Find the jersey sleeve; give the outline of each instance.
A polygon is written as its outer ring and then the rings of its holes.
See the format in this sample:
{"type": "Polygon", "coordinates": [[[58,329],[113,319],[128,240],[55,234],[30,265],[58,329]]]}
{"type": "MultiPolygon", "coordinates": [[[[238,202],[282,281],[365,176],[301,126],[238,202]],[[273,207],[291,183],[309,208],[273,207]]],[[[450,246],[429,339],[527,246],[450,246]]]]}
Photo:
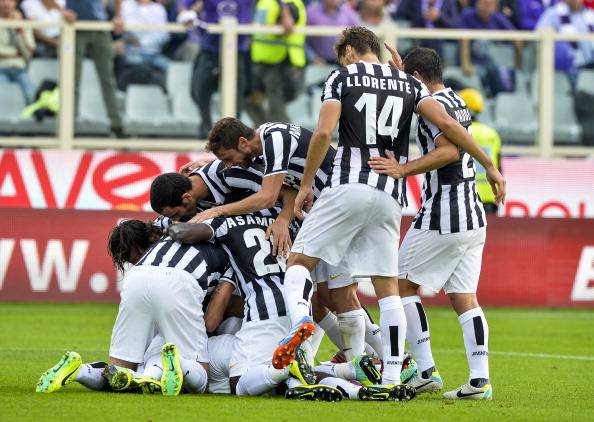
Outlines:
{"type": "Polygon", "coordinates": [[[215,160],[191,172],[188,176],[197,175],[203,180],[217,204],[222,204],[225,200],[225,195],[229,193],[229,190],[224,180],[223,173],[225,166],[221,160],[215,160]]]}
{"type": "Polygon", "coordinates": [[[420,103],[426,99],[431,97],[431,95],[429,91],[425,85],[417,79],[413,77],[413,83],[415,98],[415,113],[420,103]]]}
{"type": "MultiPolygon", "coordinates": [[[[442,130],[434,124],[424,118],[420,117],[420,121],[424,128],[430,136],[434,143],[436,139],[443,134],[442,130]]],[[[444,108],[449,115],[455,118],[455,115],[453,110],[442,102],[438,101],[440,105],[444,108]]]]}
{"type": "Polygon", "coordinates": [[[172,223],[171,219],[162,215],[153,220],[153,225],[161,229],[162,230],[166,230],[172,223]]]}
{"type": "Polygon", "coordinates": [[[324,89],[322,93],[321,100],[322,102],[327,101],[336,101],[341,102],[342,98],[342,87],[344,78],[340,70],[334,70],[327,79],[324,85],[324,89]]]}
{"type": "Polygon", "coordinates": [[[211,240],[216,239],[220,239],[224,237],[228,234],[228,225],[225,217],[217,217],[215,218],[206,220],[202,223],[208,225],[212,229],[213,233],[211,240]]]}
{"type": "Polygon", "coordinates": [[[229,283],[233,285],[236,290],[237,288],[237,284],[235,272],[231,266],[229,264],[229,266],[222,276],[221,276],[219,281],[222,282],[224,281],[229,283]]]}
{"type": "Polygon", "coordinates": [[[264,177],[275,174],[284,173],[288,171],[289,160],[291,153],[291,137],[289,133],[278,130],[270,130],[264,137],[263,143],[264,145],[263,151],[264,161],[264,177]]]}

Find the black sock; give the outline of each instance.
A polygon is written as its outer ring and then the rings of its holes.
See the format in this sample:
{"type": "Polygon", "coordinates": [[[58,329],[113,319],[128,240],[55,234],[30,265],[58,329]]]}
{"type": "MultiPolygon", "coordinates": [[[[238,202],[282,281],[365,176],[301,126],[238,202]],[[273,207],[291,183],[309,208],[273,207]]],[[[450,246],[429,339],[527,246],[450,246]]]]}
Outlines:
{"type": "Polygon", "coordinates": [[[429,379],[434,371],[436,371],[436,367],[435,366],[431,366],[433,367],[429,368],[421,373],[421,377],[424,379],[429,379]]]}
{"type": "Polygon", "coordinates": [[[473,378],[475,379],[471,379],[470,382],[469,382],[472,387],[479,388],[483,387],[489,383],[489,379],[483,378],[473,378]]]}

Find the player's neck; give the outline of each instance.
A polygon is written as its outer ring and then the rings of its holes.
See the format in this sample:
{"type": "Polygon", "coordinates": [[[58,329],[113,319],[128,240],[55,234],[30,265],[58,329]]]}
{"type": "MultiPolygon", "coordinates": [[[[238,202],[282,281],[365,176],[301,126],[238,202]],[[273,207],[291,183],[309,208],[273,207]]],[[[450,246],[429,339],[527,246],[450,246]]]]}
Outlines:
{"type": "Polygon", "coordinates": [[[442,90],[446,88],[444,84],[442,82],[438,82],[436,83],[428,83],[426,84],[427,88],[431,94],[442,90]]]}
{"type": "Polygon", "coordinates": [[[254,137],[249,141],[251,142],[253,146],[252,155],[254,157],[258,157],[262,155],[263,154],[263,150],[260,133],[257,129],[255,132],[254,130],[254,137]]]}
{"type": "Polygon", "coordinates": [[[380,63],[379,59],[378,58],[375,54],[371,53],[366,53],[362,55],[361,54],[358,58],[358,61],[361,61],[369,63],[380,63]]]}

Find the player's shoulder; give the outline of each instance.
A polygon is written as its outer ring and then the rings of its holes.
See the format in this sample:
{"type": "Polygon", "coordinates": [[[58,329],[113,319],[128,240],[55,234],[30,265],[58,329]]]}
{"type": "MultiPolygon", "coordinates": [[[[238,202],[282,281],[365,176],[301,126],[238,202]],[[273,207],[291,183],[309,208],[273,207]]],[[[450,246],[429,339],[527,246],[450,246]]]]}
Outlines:
{"type": "Polygon", "coordinates": [[[225,169],[225,165],[223,161],[218,159],[216,159],[202,166],[191,171],[187,176],[193,176],[197,175],[201,176],[205,175],[220,174],[225,169]]]}
{"type": "Polygon", "coordinates": [[[435,99],[440,103],[447,109],[457,109],[466,108],[466,103],[455,91],[448,87],[439,91],[433,93],[432,96],[435,99]]]}

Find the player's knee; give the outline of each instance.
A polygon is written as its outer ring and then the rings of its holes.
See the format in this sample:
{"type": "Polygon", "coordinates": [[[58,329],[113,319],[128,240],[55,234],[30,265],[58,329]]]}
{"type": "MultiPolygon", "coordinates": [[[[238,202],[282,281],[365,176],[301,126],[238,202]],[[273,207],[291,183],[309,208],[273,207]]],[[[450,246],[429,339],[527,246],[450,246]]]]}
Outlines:
{"type": "Polygon", "coordinates": [[[399,279],[398,282],[399,288],[399,292],[401,297],[408,297],[417,295],[419,285],[416,284],[406,279],[399,279]]]}
{"type": "Polygon", "coordinates": [[[449,293],[448,296],[451,304],[456,313],[460,315],[472,309],[479,307],[479,304],[475,293],[449,293]]]}
{"type": "Polygon", "coordinates": [[[304,267],[310,272],[314,270],[318,262],[317,258],[310,257],[300,253],[290,253],[288,260],[288,267],[299,265],[304,267]]]}

